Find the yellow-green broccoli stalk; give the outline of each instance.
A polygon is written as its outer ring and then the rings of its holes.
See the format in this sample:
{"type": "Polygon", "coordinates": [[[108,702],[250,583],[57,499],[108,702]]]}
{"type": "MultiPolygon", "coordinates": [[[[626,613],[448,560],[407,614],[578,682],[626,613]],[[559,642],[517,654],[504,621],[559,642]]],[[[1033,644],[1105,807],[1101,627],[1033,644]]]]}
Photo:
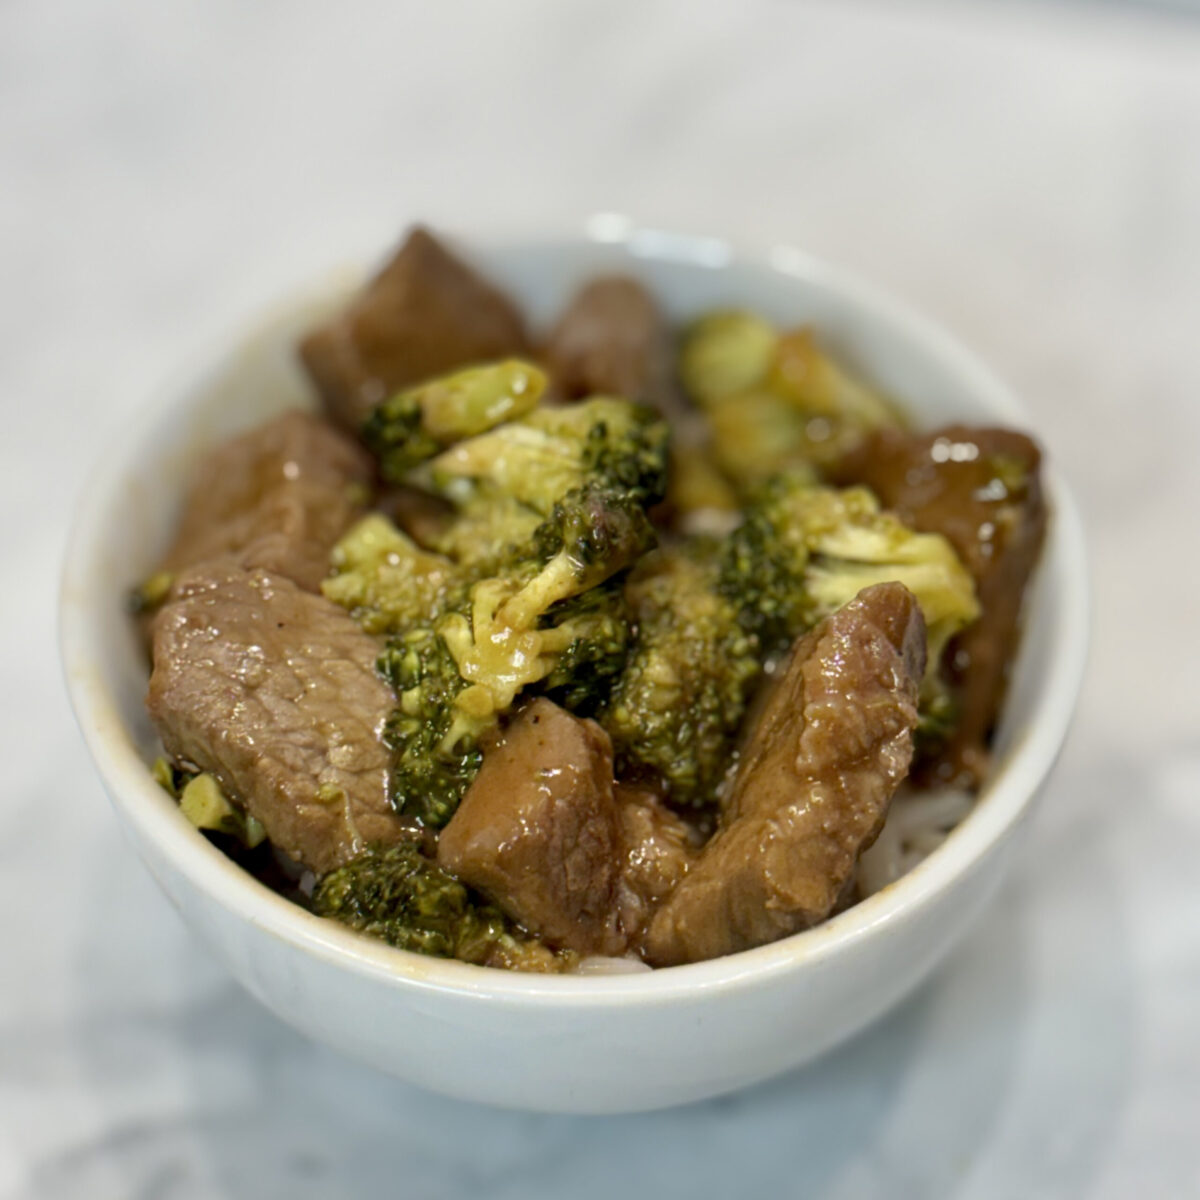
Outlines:
{"type": "Polygon", "coordinates": [[[403,482],[413,468],[458,441],[476,436],[533,410],[545,391],[547,380],[543,370],[523,360],[513,359],[455,371],[401,392],[377,405],[369,414],[363,428],[363,439],[378,457],[383,478],[393,482],[403,482]]]}

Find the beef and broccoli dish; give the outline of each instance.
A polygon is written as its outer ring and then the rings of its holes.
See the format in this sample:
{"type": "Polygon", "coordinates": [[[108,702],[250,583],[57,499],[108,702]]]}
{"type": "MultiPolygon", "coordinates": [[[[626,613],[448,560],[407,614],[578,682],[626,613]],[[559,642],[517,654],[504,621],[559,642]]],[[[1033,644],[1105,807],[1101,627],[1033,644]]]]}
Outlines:
{"type": "Polygon", "coordinates": [[[814,926],[891,881],[938,844],[968,810],[989,769],[989,747],[1046,521],[1036,444],[1020,432],[994,428],[912,429],[895,402],[828,351],[819,328],[778,328],[750,311],[713,311],[677,329],[635,278],[589,279],[546,331],[531,331],[515,302],[419,228],[380,273],[296,347],[320,406],[286,413],[208,451],[191,480],[173,543],[133,599],[153,663],[146,704],[165,751],[152,769],[189,821],[261,881],[317,914],[401,948],[487,966],[546,972],[681,965],[752,948],[814,926]]]}

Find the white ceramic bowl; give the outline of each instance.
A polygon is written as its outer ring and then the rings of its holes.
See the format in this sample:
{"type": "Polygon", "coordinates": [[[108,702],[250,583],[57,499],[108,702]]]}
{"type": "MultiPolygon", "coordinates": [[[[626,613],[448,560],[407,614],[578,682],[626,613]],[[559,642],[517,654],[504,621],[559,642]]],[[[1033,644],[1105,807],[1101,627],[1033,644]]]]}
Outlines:
{"type": "MultiPolygon", "coordinates": [[[[1020,844],[1013,835],[1050,770],[1067,730],[1085,659],[1087,604],[1081,530],[1074,505],[1051,463],[1046,474],[1052,519],[998,743],[995,774],[973,812],[936,852],[900,881],[813,931],[719,960],[628,976],[546,978],[485,969],[399,951],[306,913],[256,882],[193,830],[147,772],[156,744],[142,705],[147,673],[123,603],[126,587],[151,571],[175,521],[188,465],[207,446],[311,396],[293,358],[294,340],[356,281],[344,276],[291,300],[156,401],[138,428],[128,431],[84,493],[67,558],[61,609],[62,649],[75,713],[118,815],[143,860],[186,921],[266,1007],[308,1034],[413,1083],[463,1098],[531,1109],[595,1113],[649,1109],[721,1094],[795,1067],[859,1030],[910,991],[969,928],[1020,844]]],[[[735,253],[722,241],[649,232],[601,218],[576,238],[468,243],[472,258],[522,300],[534,321],[546,322],[578,281],[599,270],[634,272],[680,319],[717,305],[745,305],[783,322],[814,321],[837,352],[906,402],[918,423],[998,422],[1036,431],[1036,424],[1002,385],[946,334],[895,302],[785,246],[757,254],[735,253]]]]}

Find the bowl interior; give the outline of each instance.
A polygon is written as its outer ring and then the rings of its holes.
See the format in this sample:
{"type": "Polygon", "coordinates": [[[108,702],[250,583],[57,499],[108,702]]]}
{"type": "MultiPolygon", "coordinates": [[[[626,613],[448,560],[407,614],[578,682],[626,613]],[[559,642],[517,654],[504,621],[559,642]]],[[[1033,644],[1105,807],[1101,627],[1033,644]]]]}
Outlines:
{"type": "MultiPolygon", "coordinates": [[[[227,906],[315,953],[335,957],[353,969],[429,984],[500,994],[595,998],[667,993],[676,987],[741,985],[755,975],[830,953],[931,898],[1010,830],[1046,774],[1064,737],[1082,671],[1086,623],[1082,542],[1073,504],[1050,466],[1047,482],[1053,523],[1029,600],[1025,632],[996,745],[996,769],[976,808],[940,849],[902,880],[815,930],[725,959],[634,976],[541,979],[428,959],[392,949],[316,919],[263,887],[192,831],[144,768],[158,744],[142,706],[148,672],[123,600],[128,588],[151,573],[175,523],[190,465],[207,447],[288,407],[314,403],[292,350],[299,335],[337,305],[361,276],[350,270],[320,281],[270,314],[250,333],[217,348],[201,367],[161,394],[141,425],[126,434],[85,491],[69,551],[62,596],[62,640],[69,687],[83,731],[115,804],[139,836],[227,906]]],[[[919,428],[947,422],[1005,423],[1036,432],[1036,426],[1001,384],[938,328],[904,308],[786,246],[756,255],[736,254],[722,241],[630,230],[617,236],[472,245],[467,255],[520,299],[535,326],[544,327],[583,278],[617,270],[639,276],[678,321],[714,307],[748,306],[781,323],[814,323],[833,352],[899,400],[919,428]]]]}

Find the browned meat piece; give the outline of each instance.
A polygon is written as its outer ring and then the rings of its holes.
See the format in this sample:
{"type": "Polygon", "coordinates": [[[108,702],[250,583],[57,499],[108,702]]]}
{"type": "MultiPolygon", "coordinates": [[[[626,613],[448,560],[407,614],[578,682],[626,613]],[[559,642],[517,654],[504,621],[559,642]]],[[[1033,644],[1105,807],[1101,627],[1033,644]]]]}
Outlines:
{"type": "Polygon", "coordinates": [[[987,748],[1003,698],[1008,669],[1018,642],[1020,610],[1025,587],[1039,555],[1045,529],[1046,511],[1039,478],[1040,452],[1036,444],[1023,434],[1003,429],[952,426],[916,437],[891,430],[880,431],[838,467],[839,481],[866,483],[884,504],[916,529],[944,534],[975,578],[982,616],[951,643],[946,657],[950,681],[959,696],[961,711],[958,727],[933,761],[922,766],[921,774],[934,780],[976,787],[988,768],[987,748]]]}
{"type": "Polygon", "coordinates": [[[176,537],[163,566],[173,572],[213,559],[236,555],[244,564],[284,574],[304,588],[315,591],[329,570],[329,550],[363,510],[371,477],[370,460],[366,453],[320,418],[294,410],[218,447],[203,459],[190,488],[176,537]]]}
{"type": "Polygon", "coordinates": [[[566,401],[596,394],[621,396],[648,404],[666,415],[678,410],[683,402],[674,384],[672,341],[669,327],[649,292],[634,279],[616,276],[597,278],[578,291],[549,337],[545,351],[556,392],[566,401]]]}
{"type": "Polygon", "coordinates": [[[482,767],[438,841],[438,864],[484,893],[516,921],[552,945],[589,954],[614,954],[623,951],[624,941],[617,927],[615,902],[621,829],[613,792],[612,748],[607,734],[594,722],[577,719],[547,700],[539,698],[524,708],[502,737],[485,751],[482,767]]]}
{"type": "Polygon", "coordinates": [[[227,562],[208,563],[186,574],[154,621],[153,668],[147,699],[148,710],[172,759],[214,774],[224,790],[262,823],[272,844],[318,874],[346,862],[369,843],[395,841],[404,835],[405,825],[394,813],[387,798],[388,753],[379,736],[395,699],[374,669],[377,646],[337,605],[301,589],[285,577],[227,562]]]}
{"type": "Polygon", "coordinates": [[[521,315],[511,301],[450,253],[423,228],[416,228],[382,271],[331,321],[308,334],[299,346],[300,355],[318,389],[331,418],[348,431],[357,434],[370,408],[399,389],[461,366],[522,354],[528,348],[521,315]]]}
{"type": "Polygon", "coordinates": [[[774,683],[749,734],[718,831],[651,923],[642,943],[647,961],[660,966],[707,959],[764,944],[818,923],[830,915],[863,850],[873,842],[885,820],[891,797],[908,770],[917,718],[917,695],[925,658],[924,624],[915,597],[897,582],[870,587],[803,637],[774,683]]]}
{"type": "Polygon", "coordinates": [[[676,813],[665,806],[653,792],[631,785],[617,784],[616,795],[622,830],[620,872],[617,895],[619,925],[626,936],[634,940],[653,914],[686,874],[703,842],[700,832],[676,813]]]}

